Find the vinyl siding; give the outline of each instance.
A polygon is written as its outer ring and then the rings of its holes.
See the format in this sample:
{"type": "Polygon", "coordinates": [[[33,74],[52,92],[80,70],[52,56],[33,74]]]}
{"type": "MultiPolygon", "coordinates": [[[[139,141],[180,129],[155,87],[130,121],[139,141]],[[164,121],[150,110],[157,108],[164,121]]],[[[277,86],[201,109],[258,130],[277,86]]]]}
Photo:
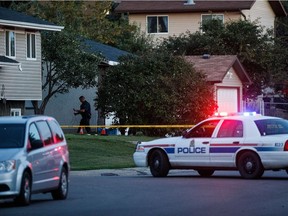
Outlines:
{"type": "MultiPolygon", "coordinates": [[[[2,66],[0,69],[0,86],[5,85],[5,96],[7,100],[19,101],[28,100],[42,100],[42,92],[41,69],[41,36],[39,32],[36,33],[36,59],[31,60],[27,60],[26,55],[26,32],[16,31],[16,56],[15,60],[22,64],[21,65],[22,71],[20,71],[18,66],[15,65],[11,66],[2,66]]],[[[1,55],[5,55],[5,31],[0,32],[1,43],[0,45],[1,55]]]]}
{"type": "Polygon", "coordinates": [[[243,12],[249,20],[254,21],[258,20],[260,23],[260,25],[265,27],[266,28],[274,28],[275,15],[268,1],[266,0],[265,1],[261,0],[256,0],[256,1],[252,7],[251,10],[244,10],[243,12]]]}
{"type": "MultiPolygon", "coordinates": [[[[167,38],[170,36],[178,36],[182,33],[187,33],[185,32],[189,31],[193,33],[200,30],[201,20],[201,15],[204,14],[209,14],[207,13],[170,13],[165,14],[130,14],[129,17],[129,22],[138,26],[142,32],[148,33],[147,32],[146,19],[147,15],[151,16],[156,15],[154,16],[161,15],[167,15],[168,17],[168,33],[152,34],[155,39],[162,38],[167,38]]],[[[225,13],[214,13],[217,14],[223,14],[224,16],[224,22],[228,22],[232,20],[236,20],[241,19],[241,14],[238,12],[229,12],[225,13]]]]}

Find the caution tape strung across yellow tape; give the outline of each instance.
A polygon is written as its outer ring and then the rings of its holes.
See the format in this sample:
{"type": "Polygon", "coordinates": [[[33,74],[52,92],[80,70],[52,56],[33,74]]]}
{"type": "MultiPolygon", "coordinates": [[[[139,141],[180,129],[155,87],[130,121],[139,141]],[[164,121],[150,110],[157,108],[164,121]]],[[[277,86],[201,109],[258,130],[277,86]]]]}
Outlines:
{"type": "MultiPolygon", "coordinates": [[[[101,128],[190,128],[194,126],[195,125],[111,125],[107,126],[105,125],[92,125],[86,126],[88,125],[83,125],[81,127],[101,128]]],[[[65,128],[77,128],[80,126],[78,125],[63,125],[60,127],[65,128]]]]}

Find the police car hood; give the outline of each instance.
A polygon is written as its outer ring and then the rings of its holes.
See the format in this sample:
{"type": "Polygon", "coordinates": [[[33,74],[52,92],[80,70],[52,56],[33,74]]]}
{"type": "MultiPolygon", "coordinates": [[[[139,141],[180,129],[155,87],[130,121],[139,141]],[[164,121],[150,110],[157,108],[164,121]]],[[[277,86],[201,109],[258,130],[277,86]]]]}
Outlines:
{"type": "Polygon", "coordinates": [[[19,153],[20,149],[18,148],[8,148],[10,149],[4,148],[0,148],[0,161],[3,161],[13,159],[16,154],[19,153]]]}
{"type": "Polygon", "coordinates": [[[175,144],[177,140],[178,140],[182,137],[180,136],[177,137],[165,138],[163,138],[154,140],[147,142],[145,142],[145,145],[149,145],[162,144],[175,144]]]}

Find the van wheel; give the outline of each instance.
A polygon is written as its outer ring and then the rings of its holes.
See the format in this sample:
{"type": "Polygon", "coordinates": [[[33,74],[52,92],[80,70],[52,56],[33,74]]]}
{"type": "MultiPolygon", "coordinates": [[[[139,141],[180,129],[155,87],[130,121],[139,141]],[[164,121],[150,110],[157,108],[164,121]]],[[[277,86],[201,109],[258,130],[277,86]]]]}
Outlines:
{"type": "Polygon", "coordinates": [[[63,200],[67,198],[68,192],[68,173],[65,167],[63,167],[61,171],[60,179],[58,188],[55,190],[51,192],[52,196],[54,200],[63,200]]]}
{"type": "Polygon", "coordinates": [[[255,179],[259,178],[263,175],[264,171],[264,169],[260,159],[255,153],[251,152],[244,152],[239,158],[237,164],[238,169],[242,177],[246,179],[255,179]]]}
{"type": "Polygon", "coordinates": [[[26,171],[25,171],[22,178],[20,191],[19,195],[15,198],[15,202],[20,205],[26,206],[30,204],[31,198],[31,178],[30,174],[26,171]]]}
{"type": "Polygon", "coordinates": [[[151,155],[149,161],[150,170],[153,176],[156,177],[164,177],[168,175],[169,170],[170,166],[169,167],[169,162],[166,155],[160,150],[156,150],[151,153],[151,155]]]}
{"type": "Polygon", "coordinates": [[[214,174],[214,170],[206,169],[208,170],[204,169],[201,169],[203,170],[197,170],[197,172],[198,172],[200,176],[205,177],[209,177],[213,175],[214,174]]]}

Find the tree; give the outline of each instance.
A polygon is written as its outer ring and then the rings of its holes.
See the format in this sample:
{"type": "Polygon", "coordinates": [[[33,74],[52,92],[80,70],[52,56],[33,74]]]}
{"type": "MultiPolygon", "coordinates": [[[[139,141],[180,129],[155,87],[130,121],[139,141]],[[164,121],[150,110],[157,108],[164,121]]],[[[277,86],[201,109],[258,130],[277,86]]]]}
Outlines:
{"type": "Polygon", "coordinates": [[[192,124],[214,113],[216,106],[213,95],[212,87],[206,83],[204,75],[195,71],[192,65],[188,64],[181,56],[175,56],[163,49],[154,49],[140,56],[128,56],[123,58],[118,66],[108,69],[103,78],[103,82],[99,89],[96,102],[96,106],[102,110],[104,115],[115,114],[115,124],[192,124]]]}
{"type": "Polygon", "coordinates": [[[275,71],[278,70],[278,73],[284,73],[284,67],[275,67],[283,64],[283,57],[279,58],[278,54],[287,52],[281,46],[277,46],[273,37],[272,31],[263,31],[263,28],[255,22],[253,22],[242,20],[229,22],[224,25],[212,20],[211,22],[207,22],[203,27],[204,33],[199,32],[182,34],[178,37],[171,37],[165,40],[162,45],[175,54],[198,55],[206,54],[219,55],[237,55],[243,65],[253,81],[253,85],[245,89],[245,95],[251,97],[256,96],[261,93],[264,88],[271,85],[276,82],[275,71]]]}
{"type": "MultiPolygon", "coordinates": [[[[76,27],[79,22],[77,16],[73,21],[71,17],[71,24],[65,29],[60,32],[50,32],[44,31],[41,33],[42,39],[42,89],[44,94],[42,102],[32,101],[35,114],[44,114],[46,106],[50,99],[58,94],[68,93],[70,88],[75,88],[80,87],[84,88],[96,86],[96,78],[98,74],[98,66],[101,60],[100,55],[93,54],[87,51],[88,50],[83,40],[73,28],[76,27]]],[[[59,23],[64,23],[64,20],[70,17],[68,12],[63,14],[59,13],[59,17],[53,17],[53,13],[61,8],[47,6],[36,2],[32,4],[25,3],[23,4],[17,4],[17,8],[20,10],[30,11],[30,13],[41,14],[41,17],[45,17],[50,21],[55,19],[59,23]],[[67,17],[63,19],[62,15],[67,17]],[[51,15],[53,19],[49,19],[51,15]]],[[[71,16],[72,18],[73,10],[75,5],[71,5],[71,3],[67,3],[66,8],[64,6],[62,9],[66,9],[70,12],[72,12],[71,16]]]]}

